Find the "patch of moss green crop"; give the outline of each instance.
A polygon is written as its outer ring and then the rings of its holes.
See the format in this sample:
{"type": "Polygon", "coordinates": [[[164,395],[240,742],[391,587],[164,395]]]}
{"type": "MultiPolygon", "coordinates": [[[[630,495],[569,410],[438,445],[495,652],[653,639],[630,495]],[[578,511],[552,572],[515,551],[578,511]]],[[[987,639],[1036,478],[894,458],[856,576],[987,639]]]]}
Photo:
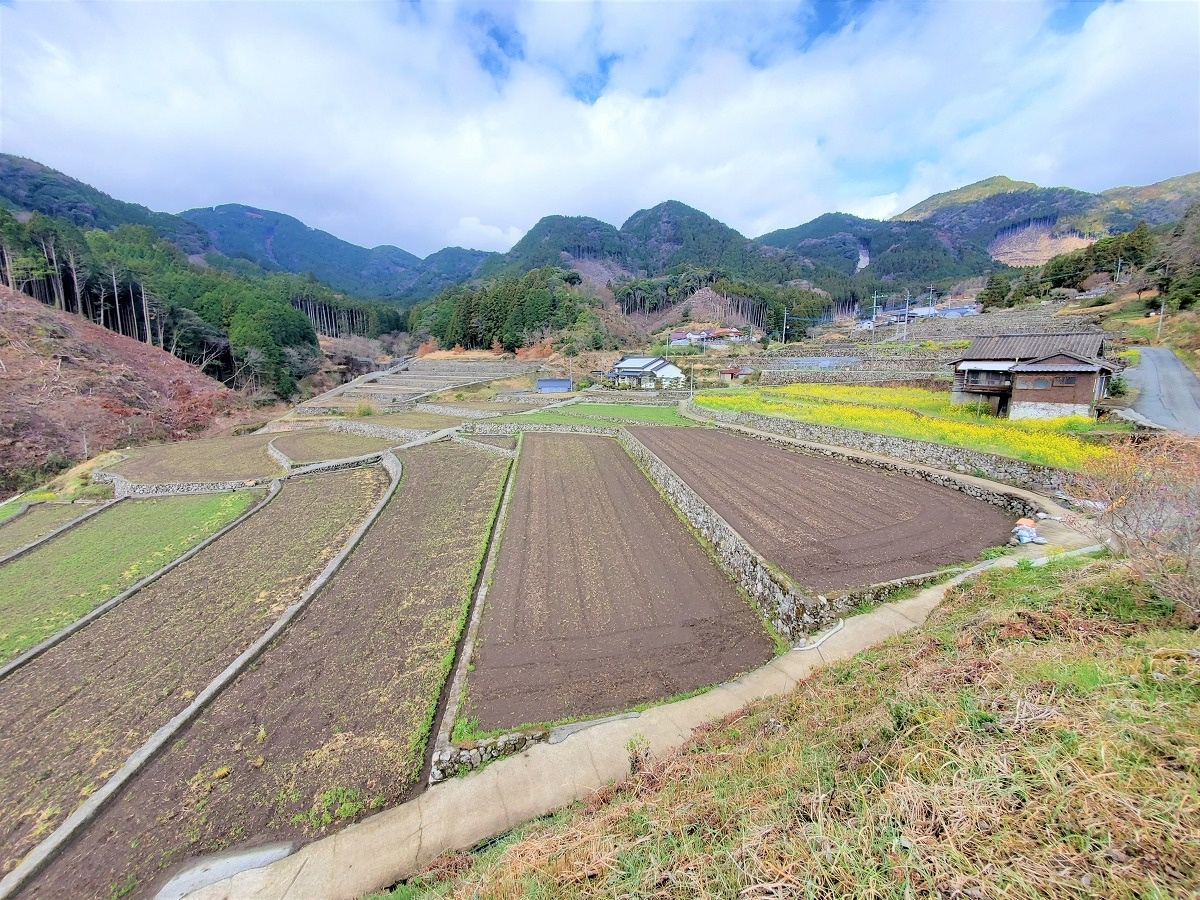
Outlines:
{"type": "MultiPolygon", "coordinates": [[[[0,568],[0,662],[36,644],[171,561],[240,515],[263,496],[263,491],[167,497],[125,501],[93,517],[28,554],[0,568]]],[[[20,519],[8,527],[20,525],[20,519]]]]}

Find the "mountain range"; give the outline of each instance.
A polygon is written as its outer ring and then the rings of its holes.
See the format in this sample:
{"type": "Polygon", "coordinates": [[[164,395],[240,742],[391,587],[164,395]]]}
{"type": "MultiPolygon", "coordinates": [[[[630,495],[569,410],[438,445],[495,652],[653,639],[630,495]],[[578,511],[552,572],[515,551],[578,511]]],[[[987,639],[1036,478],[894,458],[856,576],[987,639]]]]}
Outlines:
{"type": "Polygon", "coordinates": [[[191,255],[225,267],[242,260],[269,271],[307,273],[349,295],[404,302],[431,296],[448,286],[477,277],[524,272],[546,264],[567,265],[599,260],[611,277],[654,277],[680,267],[719,269],[732,277],[770,283],[810,283],[839,296],[850,290],[912,286],[984,274],[1008,264],[1033,265],[1104,235],[1130,230],[1142,219],[1152,226],[1179,220],[1187,206],[1200,200],[1200,172],[1141,187],[1118,187],[1097,194],[1068,188],[1048,188],[999,176],[928,198],[890,220],[873,220],[842,213],[826,213],[810,222],[750,239],[703,212],[673,200],[634,213],[619,228],[592,217],[546,215],[505,254],[451,247],[422,258],[395,246],[359,247],[279,212],[235,204],[188,210],[175,216],[124,202],[32,160],[0,153],[0,203],[18,212],[36,211],[69,219],[81,227],[110,229],[124,223],[147,225],[191,255]]]}

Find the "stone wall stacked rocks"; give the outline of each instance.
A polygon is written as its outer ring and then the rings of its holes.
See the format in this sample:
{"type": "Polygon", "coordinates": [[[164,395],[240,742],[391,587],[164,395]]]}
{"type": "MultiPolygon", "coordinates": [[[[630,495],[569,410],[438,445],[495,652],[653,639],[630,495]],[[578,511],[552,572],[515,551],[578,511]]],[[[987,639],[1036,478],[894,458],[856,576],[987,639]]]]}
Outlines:
{"type": "Polygon", "coordinates": [[[846,447],[948,471],[977,475],[983,478],[1050,493],[1068,488],[1075,481],[1072,473],[1049,467],[966,449],[830,426],[808,424],[784,418],[748,413],[735,413],[708,409],[689,402],[688,411],[695,415],[712,419],[719,423],[735,424],[761,431],[771,432],[804,441],[846,447]]]}
{"type": "Polygon", "coordinates": [[[433,432],[428,430],[404,428],[373,423],[340,421],[330,423],[329,427],[332,431],[405,442],[429,436],[433,432]]]}
{"type": "Polygon", "coordinates": [[[513,733],[438,750],[433,753],[429,781],[432,785],[463,772],[476,769],[495,759],[517,753],[536,743],[546,742],[550,732],[543,730],[513,733]]]}
{"type": "Polygon", "coordinates": [[[496,435],[508,435],[527,432],[581,433],[614,436],[621,430],[619,426],[598,426],[565,424],[555,425],[531,422],[491,423],[484,421],[463,424],[463,434],[496,435]]]}
{"type": "Polygon", "coordinates": [[[500,416],[507,413],[503,410],[489,410],[470,407],[459,407],[428,403],[418,403],[414,406],[417,411],[453,417],[460,419],[480,419],[500,416]]]}
{"type": "Polygon", "coordinates": [[[107,483],[113,485],[115,498],[130,497],[163,496],[185,494],[222,493],[256,486],[270,482],[270,478],[251,480],[216,482],[189,482],[150,484],[134,483],[118,474],[101,470],[92,472],[91,479],[93,483],[107,483]]]}
{"type": "Polygon", "coordinates": [[[849,607],[850,602],[836,608],[826,597],[808,592],[796,585],[761,556],[714,510],[659,458],[626,430],[621,428],[618,439],[633,459],[710,545],[721,567],[744,588],[775,629],[790,640],[799,641],[849,607]]]}

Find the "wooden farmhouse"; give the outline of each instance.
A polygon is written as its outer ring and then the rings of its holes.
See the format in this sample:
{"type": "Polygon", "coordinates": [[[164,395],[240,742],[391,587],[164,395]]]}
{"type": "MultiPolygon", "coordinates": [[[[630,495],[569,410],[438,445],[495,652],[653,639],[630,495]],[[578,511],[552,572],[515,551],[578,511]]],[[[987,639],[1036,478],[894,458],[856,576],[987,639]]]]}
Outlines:
{"type": "Polygon", "coordinates": [[[654,357],[633,355],[626,355],[616,362],[605,377],[617,384],[635,388],[652,389],[658,387],[669,387],[682,385],[685,376],[680,368],[661,356],[654,357]]]}
{"type": "Polygon", "coordinates": [[[994,414],[1011,418],[1049,418],[1071,415],[1094,415],[1097,402],[1107,396],[1109,379],[1121,367],[1104,358],[1105,336],[1102,332],[1070,332],[996,335],[974,339],[962,357],[954,362],[953,403],[986,403],[994,414]]]}

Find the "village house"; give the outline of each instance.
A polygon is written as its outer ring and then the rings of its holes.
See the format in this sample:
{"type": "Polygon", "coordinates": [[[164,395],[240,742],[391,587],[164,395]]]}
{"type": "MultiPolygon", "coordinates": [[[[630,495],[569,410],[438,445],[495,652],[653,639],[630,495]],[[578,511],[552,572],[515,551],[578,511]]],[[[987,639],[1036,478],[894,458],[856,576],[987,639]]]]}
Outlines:
{"type": "Polygon", "coordinates": [[[1072,415],[1094,416],[1097,402],[1107,396],[1109,379],[1121,367],[1104,358],[1105,336],[1102,332],[1071,332],[996,335],[974,339],[961,358],[954,362],[953,403],[986,403],[994,414],[1011,418],[1049,418],[1072,415]]]}
{"type": "Polygon", "coordinates": [[[658,387],[670,387],[682,385],[684,378],[682,370],[668,360],[660,356],[653,357],[633,355],[627,355],[618,360],[606,375],[607,379],[617,384],[635,388],[652,389],[658,387]]]}

